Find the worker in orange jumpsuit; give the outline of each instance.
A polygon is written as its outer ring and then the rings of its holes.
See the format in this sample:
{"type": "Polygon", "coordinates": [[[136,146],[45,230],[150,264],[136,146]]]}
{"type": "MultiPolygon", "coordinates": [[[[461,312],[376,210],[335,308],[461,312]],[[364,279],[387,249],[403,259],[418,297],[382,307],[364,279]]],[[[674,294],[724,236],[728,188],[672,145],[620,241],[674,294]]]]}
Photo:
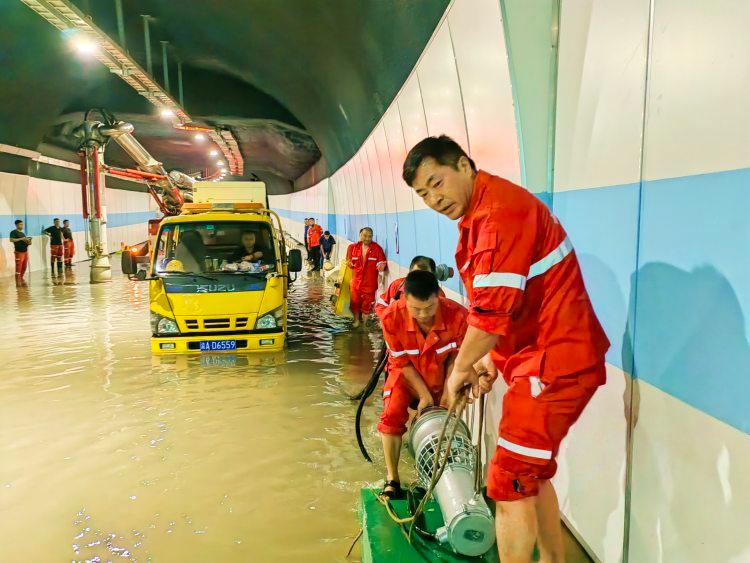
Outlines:
{"type": "Polygon", "coordinates": [[[70,226],[70,221],[66,219],[63,221],[62,234],[63,232],[64,259],[65,269],[71,269],[75,249],[73,235],[70,226]]]}
{"type": "Polygon", "coordinates": [[[557,497],[550,481],[557,469],[555,458],[561,442],[600,385],[605,382],[605,354],[610,344],[591,306],[574,249],[562,226],[541,201],[520,186],[478,169],[460,146],[447,136],[425,138],[410,151],[404,164],[403,177],[428,206],[454,220],[460,218],[456,261],[469,297],[468,329],[445,389],[452,401],[458,393],[473,391],[474,397],[483,392],[476,375],[479,365],[494,379],[500,371],[509,387],[504,395],[497,447],[488,469],[487,492],[497,501],[496,522],[500,560],[504,563],[530,563],[535,543],[539,546],[542,561],[564,561],[564,555],[557,497]]]}
{"type": "MultiPolygon", "coordinates": [[[[402,277],[396,279],[391,282],[385,292],[376,297],[375,306],[375,313],[381,319],[386,309],[393,301],[403,297],[403,286],[406,278],[402,277]]],[[[430,257],[417,255],[413,258],[410,264],[409,271],[421,270],[430,272],[436,274],[436,265],[434,260],[430,257]]],[[[441,288],[439,292],[440,297],[445,297],[445,294],[441,288]]]]}
{"type": "Polygon", "coordinates": [[[393,302],[385,311],[382,318],[383,333],[391,359],[391,365],[383,392],[383,409],[378,427],[383,444],[387,474],[382,494],[391,498],[400,497],[401,489],[398,468],[402,439],[409,416],[408,407],[416,408],[417,412],[434,405],[445,405],[444,385],[446,376],[451,369],[467,328],[467,310],[456,302],[439,295],[440,290],[437,279],[430,271],[414,270],[406,276],[403,286],[404,297],[393,302]]]}
{"type": "Polygon", "coordinates": [[[360,241],[350,245],[347,250],[347,262],[349,266],[353,270],[353,274],[350,286],[350,309],[354,317],[353,327],[357,329],[362,321],[362,315],[368,315],[372,313],[377,290],[379,273],[384,271],[387,266],[386,256],[381,246],[373,241],[373,230],[369,227],[363,227],[359,233],[360,241]]]}
{"type": "Polygon", "coordinates": [[[309,258],[312,264],[311,272],[316,272],[320,270],[322,266],[322,259],[320,242],[323,232],[322,227],[315,223],[315,218],[309,218],[309,227],[307,231],[307,243],[309,255],[309,258]]]}

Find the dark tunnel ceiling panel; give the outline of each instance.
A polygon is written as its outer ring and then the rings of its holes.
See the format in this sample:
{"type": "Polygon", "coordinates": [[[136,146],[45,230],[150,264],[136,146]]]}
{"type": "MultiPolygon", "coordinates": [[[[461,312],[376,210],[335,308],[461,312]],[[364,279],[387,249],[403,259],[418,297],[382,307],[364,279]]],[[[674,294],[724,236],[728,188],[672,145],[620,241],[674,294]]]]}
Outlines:
{"type": "MultiPolygon", "coordinates": [[[[171,61],[178,55],[184,62],[185,107],[194,118],[229,126],[239,140],[248,171],[288,181],[300,176],[322,153],[325,170],[330,173],[350,157],[373,128],[411,70],[447,5],[449,0],[274,0],[229,0],[211,3],[194,0],[124,0],[128,46],[131,55],[145,67],[141,14],[148,13],[156,17],[152,25],[154,75],[161,81],[159,40],[168,40],[172,46],[171,61]]],[[[19,1],[0,2],[0,13],[6,32],[0,39],[6,76],[12,78],[0,93],[0,142],[35,148],[45,136],[45,144],[67,145],[60,135],[85,108],[101,105],[134,121],[140,141],[169,167],[188,169],[204,165],[204,153],[186,143],[184,132],[174,131],[154,118],[154,109],[96,62],[86,64],[70,56],[62,44],[59,32],[19,1]]],[[[95,23],[116,39],[117,35],[111,3],[81,0],[75,4],[92,14],[95,23]]],[[[172,93],[176,96],[176,70],[171,68],[172,93]]]]}

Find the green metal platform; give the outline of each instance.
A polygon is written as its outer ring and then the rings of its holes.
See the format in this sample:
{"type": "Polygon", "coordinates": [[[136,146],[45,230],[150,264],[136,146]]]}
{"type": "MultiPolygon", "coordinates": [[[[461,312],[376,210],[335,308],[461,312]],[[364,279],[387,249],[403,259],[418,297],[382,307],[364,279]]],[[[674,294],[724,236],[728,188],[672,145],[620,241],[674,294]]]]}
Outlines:
{"type": "MultiPolygon", "coordinates": [[[[410,544],[399,526],[390,517],[385,508],[379,501],[375,490],[363,487],[360,494],[360,518],[363,532],[362,539],[362,563],[393,563],[456,562],[499,563],[497,552],[495,547],[482,557],[470,557],[453,554],[446,549],[438,547],[434,542],[424,539],[415,533],[410,544]]],[[[424,515],[427,530],[433,532],[443,525],[443,517],[436,502],[432,499],[427,505],[424,515]]],[[[409,515],[407,500],[397,500],[391,502],[395,513],[401,518],[409,515]]]]}

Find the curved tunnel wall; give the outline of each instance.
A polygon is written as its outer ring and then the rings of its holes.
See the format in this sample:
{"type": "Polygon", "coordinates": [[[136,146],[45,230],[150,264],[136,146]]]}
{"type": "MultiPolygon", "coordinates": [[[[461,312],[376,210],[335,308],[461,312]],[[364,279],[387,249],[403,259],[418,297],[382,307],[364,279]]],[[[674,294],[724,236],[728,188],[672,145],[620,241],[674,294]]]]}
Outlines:
{"type": "MultiPolygon", "coordinates": [[[[456,0],[449,8],[408,80],[358,153],[329,178],[302,192],[271,198],[271,204],[283,216],[287,229],[301,239],[302,217],[313,216],[339,238],[339,256],[361,227],[369,224],[389,257],[391,278],[402,274],[416,252],[453,265],[457,226],[427,209],[399,177],[406,150],[427,134],[447,133],[465,146],[481,168],[521,182],[547,202],[565,226],[576,247],[592,299],[613,345],[607,357],[609,378],[564,445],[556,482],[564,516],[594,555],[603,561],[739,561],[750,558],[743,525],[750,520],[750,382],[750,345],[750,227],[746,219],[750,210],[750,110],[746,103],[750,80],[746,57],[750,44],[742,23],[750,20],[750,7],[740,0],[722,0],[711,5],[664,0],[563,2],[561,6],[556,101],[550,108],[555,133],[537,142],[554,143],[554,176],[545,187],[539,166],[548,166],[529,132],[528,100],[512,98],[521,74],[533,55],[513,39],[540,29],[518,0],[456,0]]],[[[462,299],[462,287],[453,279],[446,285],[453,298],[462,299]]],[[[498,391],[489,405],[496,420],[501,397],[498,391]]]]}

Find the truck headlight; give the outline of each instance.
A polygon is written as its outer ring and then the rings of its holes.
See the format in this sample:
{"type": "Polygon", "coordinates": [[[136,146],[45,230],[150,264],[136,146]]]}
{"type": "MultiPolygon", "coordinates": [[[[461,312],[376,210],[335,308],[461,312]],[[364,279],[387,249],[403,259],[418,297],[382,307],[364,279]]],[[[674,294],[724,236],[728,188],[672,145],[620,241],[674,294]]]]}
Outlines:
{"type": "Polygon", "coordinates": [[[258,318],[255,325],[255,329],[270,329],[277,328],[281,323],[283,315],[283,307],[280,307],[258,318]]]}
{"type": "Polygon", "coordinates": [[[175,320],[161,316],[155,313],[151,313],[151,323],[152,333],[156,335],[174,335],[179,334],[179,329],[175,320]]]}

